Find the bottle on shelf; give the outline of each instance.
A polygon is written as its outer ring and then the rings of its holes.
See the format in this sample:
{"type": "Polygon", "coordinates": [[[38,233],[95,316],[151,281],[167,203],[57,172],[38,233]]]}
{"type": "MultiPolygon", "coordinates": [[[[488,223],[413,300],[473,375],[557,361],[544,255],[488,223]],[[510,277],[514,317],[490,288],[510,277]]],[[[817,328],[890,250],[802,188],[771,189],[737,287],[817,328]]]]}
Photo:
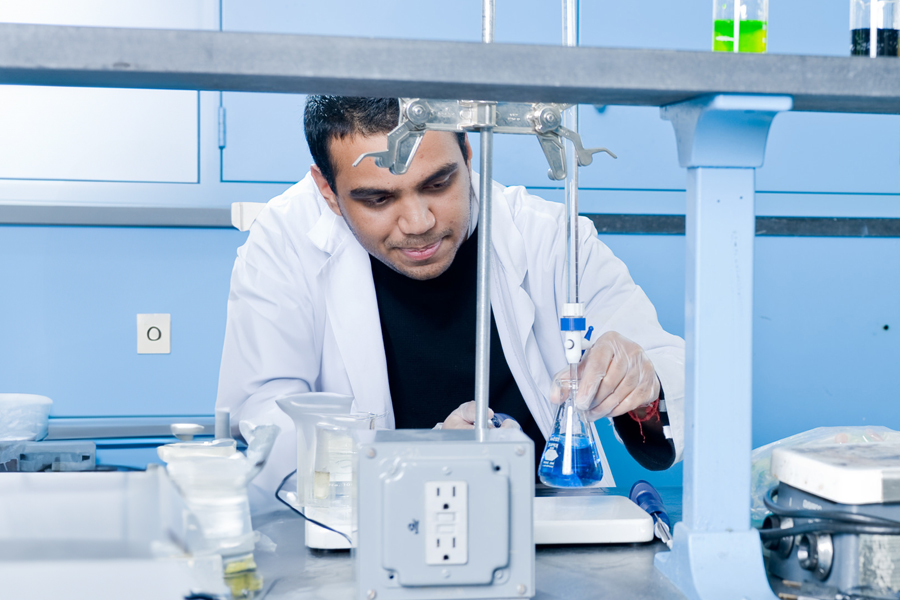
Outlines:
{"type": "Polygon", "coordinates": [[[850,0],[850,56],[886,56],[897,57],[900,46],[897,41],[900,37],[900,0],[850,0]]]}
{"type": "Polygon", "coordinates": [[[713,51],[722,52],[765,53],[767,48],[767,26],[768,0],[713,0],[713,51]]]}

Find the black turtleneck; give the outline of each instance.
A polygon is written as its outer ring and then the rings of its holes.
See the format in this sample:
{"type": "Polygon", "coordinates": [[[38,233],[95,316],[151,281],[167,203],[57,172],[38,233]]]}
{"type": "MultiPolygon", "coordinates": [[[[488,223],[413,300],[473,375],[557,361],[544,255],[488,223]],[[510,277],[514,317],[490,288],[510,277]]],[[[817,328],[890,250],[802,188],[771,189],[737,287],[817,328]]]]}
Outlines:
{"type": "MultiPolygon", "coordinates": [[[[477,231],[473,233],[461,246],[448,270],[434,279],[416,280],[396,272],[374,257],[370,257],[380,316],[396,428],[430,428],[442,421],[461,404],[474,399],[475,367],[477,231]]],[[[545,440],[526,404],[509,369],[492,314],[491,320],[490,375],[490,406],[495,412],[508,414],[515,419],[534,442],[536,458],[540,457],[545,440]]]]}

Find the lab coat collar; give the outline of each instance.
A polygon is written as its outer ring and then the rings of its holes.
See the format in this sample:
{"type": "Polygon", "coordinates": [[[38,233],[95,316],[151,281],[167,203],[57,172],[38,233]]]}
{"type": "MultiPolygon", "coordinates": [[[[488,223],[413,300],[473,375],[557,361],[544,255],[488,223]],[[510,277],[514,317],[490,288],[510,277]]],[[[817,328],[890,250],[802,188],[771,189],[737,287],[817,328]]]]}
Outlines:
{"type": "MultiPolygon", "coordinates": [[[[509,293],[506,298],[492,285],[491,300],[495,319],[507,318],[512,325],[517,337],[515,342],[527,356],[527,341],[532,332],[535,314],[535,307],[529,295],[522,287],[527,271],[527,256],[525,242],[520,231],[515,225],[512,209],[506,194],[507,189],[493,181],[492,194],[492,223],[491,240],[493,252],[493,279],[503,278],[509,293]]],[[[472,182],[476,198],[475,215],[480,205],[480,176],[476,173],[472,173],[472,182]]],[[[507,352],[507,361],[512,359],[507,352]]]]}
{"type": "MultiPolygon", "coordinates": [[[[316,248],[330,255],[334,255],[349,234],[352,238],[352,233],[343,218],[334,213],[330,208],[316,185],[312,183],[314,197],[320,213],[318,218],[311,229],[306,233],[316,248]]],[[[306,177],[311,183],[313,177],[309,173],[306,177]]]]}
{"type": "MultiPolygon", "coordinates": [[[[525,243],[520,231],[515,227],[511,208],[505,194],[506,188],[493,181],[492,194],[492,248],[498,261],[502,267],[509,284],[515,286],[521,286],[526,273],[527,259],[525,243]]],[[[480,205],[480,174],[472,172],[471,178],[475,197],[473,209],[473,222],[477,223],[478,212],[480,205]]]]}
{"type": "Polygon", "coordinates": [[[329,320],[350,383],[356,411],[384,415],[388,425],[392,427],[394,422],[390,397],[388,378],[378,306],[368,253],[358,242],[344,219],[331,211],[321,193],[315,188],[315,200],[320,209],[320,216],[307,234],[314,246],[329,255],[319,271],[317,278],[324,292],[329,320]]]}

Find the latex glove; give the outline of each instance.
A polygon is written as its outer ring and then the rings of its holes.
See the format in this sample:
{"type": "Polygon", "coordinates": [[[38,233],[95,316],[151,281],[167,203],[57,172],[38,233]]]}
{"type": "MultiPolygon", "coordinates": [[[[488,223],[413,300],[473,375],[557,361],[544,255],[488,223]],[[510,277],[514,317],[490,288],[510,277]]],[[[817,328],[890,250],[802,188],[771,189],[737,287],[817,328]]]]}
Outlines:
{"type": "MultiPolygon", "coordinates": [[[[660,384],[652,362],[641,346],[618,333],[611,331],[603,334],[584,354],[578,366],[579,387],[575,401],[576,408],[583,410],[591,421],[604,417],[616,417],[652,403],[659,398],[660,384]]],[[[569,377],[570,368],[566,367],[556,375],[551,400],[554,404],[561,404],[569,394],[568,386],[564,383],[569,377]]]]}
{"type": "MultiPolygon", "coordinates": [[[[442,425],[442,429],[474,429],[474,425],[476,413],[476,405],[474,401],[470,401],[461,405],[450,414],[445,420],[442,425]]],[[[515,428],[520,429],[520,425],[512,418],[502,421],[501,428],[515,428]]],[[[488,420],[492,419],[494,414],[493,410],[488,407],[488,420]]],[[[495,427],[489,421],[489,427],[495,427]]]]}

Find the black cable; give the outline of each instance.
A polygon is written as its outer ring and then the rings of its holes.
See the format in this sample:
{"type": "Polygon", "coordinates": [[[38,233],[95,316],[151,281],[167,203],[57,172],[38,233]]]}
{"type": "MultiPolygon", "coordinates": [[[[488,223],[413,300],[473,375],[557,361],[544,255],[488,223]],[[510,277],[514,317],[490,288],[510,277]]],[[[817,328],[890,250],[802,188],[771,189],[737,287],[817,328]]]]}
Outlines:
{"type": "Polygon", "coordinates": [[[146,468],[135,467],[124,465],[101,464],[97,464],[95,470],[98,471],[130,471],[128,472],[137,471],[146,471],[146,468]]]}
{"type": "Polygon", "coordinates": [[[782,517],[830,520],[848,523],[854,523],[899,528],[900,521],[869,515],[838,510],[817,510],[787,509],[777,504],[772,497],[778,487],[774,487],[766,493],[763,499],[766,508],[774,514],[782,517]]]}
{"type": "Polygon", "coordinates": [[[307,516],[284,499],[279,496],[285,484],[297,471],[296,469],[283,478],[275,493],[275,498],[284,505],[307,521],[328,531],[333,532],[343,537],[352,548],[353,543],[351,539],[345,534],[307,516]]]}
{"type": "Polygon", "coordinates": [[[900,535],[900,521],[885,518],[839,510],[823,510],[787,509],[777,504],[772,497],[777,488],[771,488],[763,498],[765,506],[774,514],[786,518],[810,519],[811,522],[784,528],[759,529],[759,533],[762,540],[766,541],[810,533],[838,533],[884,535],[900,535]]]}
{"type": "Polygon", "coordinates": [[[766,541],[810,533],[837,533],[883,535],[895,535],[900,536],[900,527],[895,527],[855,524],[856,523],[843,523],[827,520],[807,523],[787,528],[760,529],[759,532],[761,540],[766,541]]]}

